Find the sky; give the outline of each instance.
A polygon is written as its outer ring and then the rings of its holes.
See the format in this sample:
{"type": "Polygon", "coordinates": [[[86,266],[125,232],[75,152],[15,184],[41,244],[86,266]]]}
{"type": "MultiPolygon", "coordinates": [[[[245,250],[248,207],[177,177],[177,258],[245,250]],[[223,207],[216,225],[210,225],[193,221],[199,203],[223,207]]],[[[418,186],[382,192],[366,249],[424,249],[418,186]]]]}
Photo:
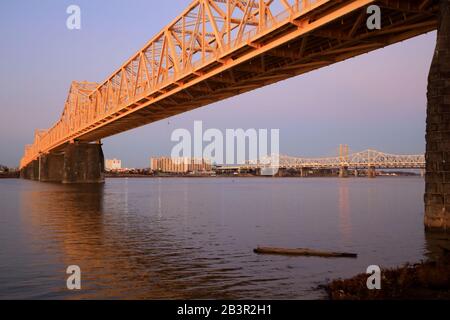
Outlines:
{"type": "MultiPolygon", "coordinates": [[[[150,157],[168,155],[175,143],[170,141],[171,133],[178,128],[193,129],[195,120],[202,120],[204,128],[233,129],[280,129],[280,153],[295,156],[329,156],[336,155],[339,144],[348,144],[353,152],[372,148],[389,153],[404,154],[419,154],[425,151],[426,88],[428,72],[437,36],[433,32],[425,35],[248,93],[105,139],[103,147],[106,158],[120,158],[124,167],[148,167],[150,157]]],[[[166,25],[178,15],[190,0],[165,1],[149,0],[3,0],[0,17],[0,163],[13,167],[18,166],[25,144],[32,143],[35,129],[50,128],[61,115],[71,82],[75,80],[102,82],[166,25]],[[67,7],[73,3],[81,7],[81,30],[66,29],[67,7]]]]}

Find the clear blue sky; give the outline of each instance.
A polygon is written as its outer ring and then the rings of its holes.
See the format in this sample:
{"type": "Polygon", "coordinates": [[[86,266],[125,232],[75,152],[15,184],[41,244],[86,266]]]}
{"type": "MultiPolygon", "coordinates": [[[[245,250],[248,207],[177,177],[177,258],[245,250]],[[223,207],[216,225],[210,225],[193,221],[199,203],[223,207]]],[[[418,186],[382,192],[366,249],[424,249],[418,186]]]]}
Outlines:
{"type": "MultiPolygon", "coordinates": [[[[420,37],[243,95],[103,140],[106,158],[119,157],[127,167],[147,167],[151,156],[170,154],[173,144],[170,140],[170,133],[177,128],[192,129],[194,120],[203,120],[205,128],[280,128],[281,152],[290,155],[319,156],[335,154],[339,143],[349,143],[351,150],[358,151],[369,147],[392,153],[423,153],[425,148],[426,80],[435,42],[435,32],[420,37]]],[[[189,1],[123,0],[39,0],[4,0],[0,15],[0,163],[16,167],[22,155],[24,145],[32,142],[34,128],[49,128],[61,114],[71,81],[75,80],[102,81],[138,50],[156,33],[176,16],[189,1]],[[73,3],[82,8],[82,31],[69,31],[66,27],[66,8],[73,3]]]]}

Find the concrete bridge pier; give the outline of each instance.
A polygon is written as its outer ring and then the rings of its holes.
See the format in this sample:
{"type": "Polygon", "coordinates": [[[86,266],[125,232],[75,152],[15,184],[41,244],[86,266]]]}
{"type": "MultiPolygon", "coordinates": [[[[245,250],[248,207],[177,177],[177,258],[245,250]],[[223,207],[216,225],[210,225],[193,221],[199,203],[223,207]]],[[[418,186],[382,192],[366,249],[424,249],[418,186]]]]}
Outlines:
{"type": "Polygon", "coordinates": [[[46,154],[41,156],[39,160],[39,171],[40,169],[39,177],[39,181],[44,182],[62,182],[63,178],[64,166],[64,153],[52,153],[46,154]]]}
{"type": "Polygon", "coordinates": [[[64,154],[62,183],[67,184],[90,183],[104,183],[104,157],[101,145],[100,143],[91,144],[73,143],[66,146],[64,150],[64,154]]]}
{"type": "Polygon", "coordinates": [[[42,154],[38,159],[33,161],[21,170],[20,176],[24,179],[46,182],[56,182],[68,184],[95,183],[104,183],[104,157],[101,145],[100,143],[92,144],[73,143],[66,146],[62,152],[56,153],[42,154]]]}
{"type": "Polygon", "coordinates": [[[301,167],[300,169],[300,173],[301,177],[308,177],[309,171],[310,169],[309,168],[301,167]]]}
{"type": "Polygon", "coordinates": [[[27,167],[24,168],[23,167],[20,171],[20,178],[23,179],[30,179],[28,178],[27,167]]]}
{"type": "Polygon", "coordinates": [[[39,179],[39,162],[38,160],[34,160],[24,168],[21,171],[20,175],[25,179],[38,181],[39,179]]]}
{"type": "Polygon", "coordinates": [[[430,70],[428,81],[428,92],[426,144],[426,172],[425,176],[426,186],[424,201],[425,201],[425,217],[424,222],[427,230],[443,231],[450,232],[450,0],[440,0],[440,6],[437,39],[436,47],[430,70]]]}
{"type": "Polygon", "coordinates": [[[39,181],[39,160],[34,160],[32,163],[32,169],[31,178],[32,180],[39,181]]]}
{"type": "Polygon", "coordinates": [[[375,167],[369,167],[367,171],[367,176],[370,178],[376,178],[376,171],[375,167]]]}
{"type": "Polygon", "coordinates": [[[31,180],[38,180],[39,178],[39,162],[38,160],[34,160],[24,168],[22,168],[20,174],[21,178],[31,180]]]}
{"type": "Polygon", "coordinates": [[[339,172],[339,176],[340,178],[344,178],[348,177],[348,167],[343,166],[345,167],[340,167],[339,172]]]}
{"type": "Polygon", "coordinates": [[[20,178],[23,179],[29,179],[28,170],[28,166],[23,168],[20,171],[20,178]]]}

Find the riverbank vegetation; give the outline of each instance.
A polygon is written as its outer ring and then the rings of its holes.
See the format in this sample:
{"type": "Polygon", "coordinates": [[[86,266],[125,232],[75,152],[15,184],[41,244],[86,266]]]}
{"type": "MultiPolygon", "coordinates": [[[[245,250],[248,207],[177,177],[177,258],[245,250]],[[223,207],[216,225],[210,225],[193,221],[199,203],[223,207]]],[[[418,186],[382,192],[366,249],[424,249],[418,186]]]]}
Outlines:
{"type": "Polygon", "coordinates": [[[450,260],[448,254],[447,257],[437,261],[430,261],[412,265],[409,264],[398,268],[382,270],[381,279],[381,290],[368,290],[366,283],[369,275],[365,274],[358,275],[350,279],[333,281],[324,287],[330,300],[415,300],[419,299],[432,300],[446,300],[450,299],[450,260]]]}

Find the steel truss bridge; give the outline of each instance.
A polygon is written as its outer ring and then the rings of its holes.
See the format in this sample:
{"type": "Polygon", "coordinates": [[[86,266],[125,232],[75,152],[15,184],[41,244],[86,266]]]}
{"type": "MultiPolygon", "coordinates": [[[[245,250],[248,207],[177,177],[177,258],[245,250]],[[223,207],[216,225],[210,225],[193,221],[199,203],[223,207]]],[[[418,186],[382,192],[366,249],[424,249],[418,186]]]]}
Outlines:
{"type": "Polygon", "coordinates": [[[353,153],[348,155],[334,157],[316,158],[307,158],[293,157],[282,155],[279,156],[278,164],[273,164],[272,157],[268,157],[257,163],[250,163],[243,167],[250,169],[261,168],[273,166],[288,169],[299,169],[303,168],[318,169],[335,169],[339,168],[368,169],[425,169],[425,155],[399,155],[389,154],[370,149],[365,151],[353,153]]]}
{"type": "Polygon", "coordinates": [[[432,0],[193,0],[182,13],[151,39],[148,43],[102,83],[73,82],[60,118],[49,130],[36,130],[33,144],[27,146],[20,164],[22,168],[43,154],[61,150],[68,144],[75,142],[91,142],[200,107],[333,64],[437,29],[438,4],[432,0]],[[382,10],[382,30],[368,30],[366,23],[368,17],[367,10],[368,5],[378,5],[382,10]]]}

